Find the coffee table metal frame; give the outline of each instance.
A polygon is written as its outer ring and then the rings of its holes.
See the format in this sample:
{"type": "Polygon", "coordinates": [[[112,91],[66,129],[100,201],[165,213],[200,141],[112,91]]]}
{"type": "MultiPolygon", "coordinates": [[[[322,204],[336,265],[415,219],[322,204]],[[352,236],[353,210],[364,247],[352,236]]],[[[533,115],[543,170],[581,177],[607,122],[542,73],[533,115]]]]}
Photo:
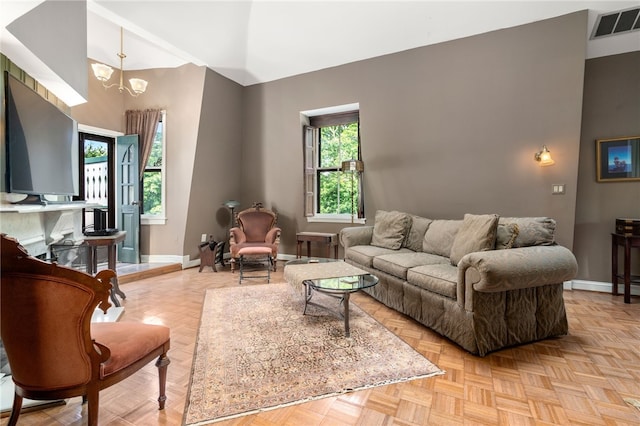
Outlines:
{"type": "Polygon", "coordinates": [[[340,317],[344,318],[345,336],[350,338],[349,311],[349,306],[350,294],[376,285],[379,279],[374,275],[370,274],[365,274],[361,275],[357,275],[329,278],[303,280],[305,288],[305,305],[303,314],[306,314],[307,305],[314,305],[336,314],[340,317]],[[311,301],[314,291],[326,294],[331,297],[338,298],[343,306],[343,312],[336,311],[324,305],[316,303],[311,301]]]}

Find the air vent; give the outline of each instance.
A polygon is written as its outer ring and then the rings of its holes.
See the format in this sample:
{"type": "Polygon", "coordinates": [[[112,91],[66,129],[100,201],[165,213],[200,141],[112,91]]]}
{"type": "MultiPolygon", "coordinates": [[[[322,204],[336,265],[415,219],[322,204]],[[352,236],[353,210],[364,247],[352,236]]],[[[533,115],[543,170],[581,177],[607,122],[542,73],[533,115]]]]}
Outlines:
{"type": "Polygon", "coordinates": [[[640,30],[640,7],[603,14],[598,16],[591,37],[591,39],[607,36],[615,35],[632,31],[640,30]]]}

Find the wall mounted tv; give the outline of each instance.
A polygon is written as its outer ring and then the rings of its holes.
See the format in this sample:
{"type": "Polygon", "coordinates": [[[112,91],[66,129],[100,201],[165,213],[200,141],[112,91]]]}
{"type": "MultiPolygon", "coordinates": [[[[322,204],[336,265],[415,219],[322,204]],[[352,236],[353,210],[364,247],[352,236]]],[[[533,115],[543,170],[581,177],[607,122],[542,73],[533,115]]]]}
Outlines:
{"type": "Polygon", "coordinates": [[[17,203],[26,203],[47,204],[46,195],[74,196],[79,194],[79,155],[77,122],[23,83],[5,71],[6,121],[6,191],[13,193],[29,194],[27,198],[17,203]]]}

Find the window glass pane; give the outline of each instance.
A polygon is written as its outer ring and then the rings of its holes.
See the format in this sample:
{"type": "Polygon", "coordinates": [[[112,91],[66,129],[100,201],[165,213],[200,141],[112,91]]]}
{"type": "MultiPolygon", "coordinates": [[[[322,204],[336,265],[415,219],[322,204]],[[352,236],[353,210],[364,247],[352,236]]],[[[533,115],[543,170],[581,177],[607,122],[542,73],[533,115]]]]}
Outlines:
{"type": "Polygon", "coordinates": [[[164,125],[164,113],[161,121],[158,123],[156,132],[149,157],[143,174],[142,189],[143,196],[142,207],[144,216],[164,216],[163,196],[164,198],[163,181],[164,165],[163,163],[165,138],[164,125]]]}
{"type": "Polygon", "coordinates": [[[162,177],[160,171],[153,171],[145,170],[143,179],[144,197],[143,207],[145,214],[153,214],[157,215],[162,213],[162,177]]]}
{"type": "Polygon", "coordinates": [[[337,171],[319,171],[318,176],[318,213],[325,214],[351,214],[353,207],[354,213],[357,209],[358,191],[357,174],[353,176],[353,190],[352,185],[351,174],[340,171],[342,161],[359,158],[358,153],[358,122],[353,123],[330,126],[320,128],[320,143],[319,168],[333,168],[337,171]],[[352,207],[352,190],[354,203],[352,207]]]}
{"type": "MultiPolygon", "coordinates": [[[[351,198],[351,174],[346,173],[339,171],[325,171],[319,173],[319,188],[318,192],[319,196],[319,213],[324,214],[351,214],[352,209],[351,198]]],[[[358,195],[357,175],[354,174],[353,178],[354,210],[355,212],[358,195]]]]}
{"type": "Polygon", "coordinates": [[[342,161],[354,158],[358,158],[358,122],[353,123],[320,128],[320,145],[319,168],[339,168],[342,161]]]}
{"type": "Polygon", "coordinates": [[[163,128],[162,130],[163,123],[159,121],[158,125],[158,129],[156,133],[149,159],[147,164],[147,168],[162,167],[162,159],[163,155],[162,150],[162,136],[163,128]]]}
{"type": "Polygon", "coordinates": [[[333,214],[338,213],[339,199],[339,181],[338,172],[320,172],[318,182],[319,180],[319,204],[318,202],[319,213],[326,214],[333,214]]]}

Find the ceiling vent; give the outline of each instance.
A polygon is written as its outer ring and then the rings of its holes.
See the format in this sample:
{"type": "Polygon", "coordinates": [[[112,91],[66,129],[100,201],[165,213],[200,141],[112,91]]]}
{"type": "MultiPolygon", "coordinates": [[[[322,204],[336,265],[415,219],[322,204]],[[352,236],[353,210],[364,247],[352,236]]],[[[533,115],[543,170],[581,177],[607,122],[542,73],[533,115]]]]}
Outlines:
{"type": "Polygon", "coordinates": [[[640,7],[635,8],[629,9],[599,15],[596,21],[591,37],[592,39],[640,30],[640,7]]]}

